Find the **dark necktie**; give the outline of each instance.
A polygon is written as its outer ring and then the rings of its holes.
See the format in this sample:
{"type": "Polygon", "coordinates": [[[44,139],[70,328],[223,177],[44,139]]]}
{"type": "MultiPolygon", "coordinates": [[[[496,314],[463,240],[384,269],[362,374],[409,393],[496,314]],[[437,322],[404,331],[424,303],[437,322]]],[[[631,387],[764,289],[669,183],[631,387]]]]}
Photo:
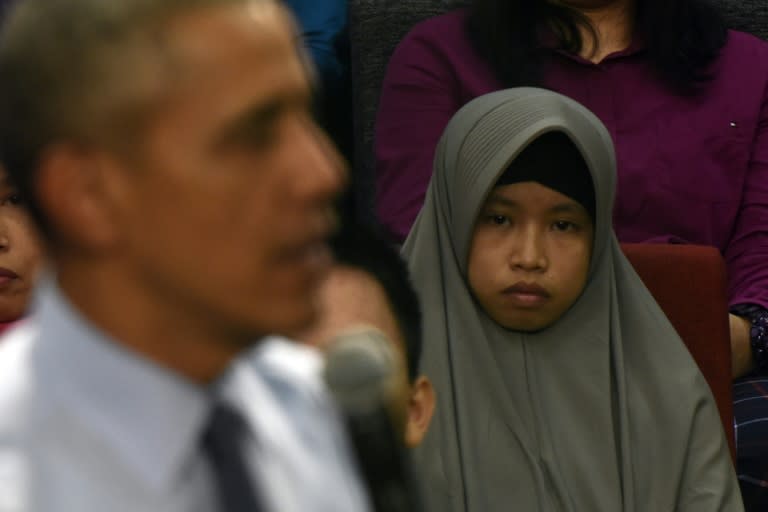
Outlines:
{"type": "Polygon", "coordinates": [[[211,467],[222,512],[263,512],[264,510],[257,495],[255,478],[250,474],[244,456],[246,449],[245,442],[249,434],[249,428],[241,414],[231,406],[223,403],[217,403],[212,410],[208,425],[203,438],[203,447],[211,467]]]}

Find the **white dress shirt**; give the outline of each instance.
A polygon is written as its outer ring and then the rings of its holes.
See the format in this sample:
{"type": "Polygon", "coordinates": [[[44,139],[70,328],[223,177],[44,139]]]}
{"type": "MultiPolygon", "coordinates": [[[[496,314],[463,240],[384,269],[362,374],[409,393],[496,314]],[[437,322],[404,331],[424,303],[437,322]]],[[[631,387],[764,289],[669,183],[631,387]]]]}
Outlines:
{"type": "Polygon", "coordinates": [[[88,323],[77,313],[50,281],[41,289],[35,315],[0,341],[0,512],[214,512],[219,510],[208,465],[202,453],[200,438],[211,406],[211,393],[217,393],[243,412],[254,434],[245,456],[266,511],[293,512],[358,512],[370,510],[367,499],[355,472],[337,414],[320,378],[321,359],[313,350],[276,337],[264,340],[235,363],[214,389],[203,388],[130,352],[88,323]]]}

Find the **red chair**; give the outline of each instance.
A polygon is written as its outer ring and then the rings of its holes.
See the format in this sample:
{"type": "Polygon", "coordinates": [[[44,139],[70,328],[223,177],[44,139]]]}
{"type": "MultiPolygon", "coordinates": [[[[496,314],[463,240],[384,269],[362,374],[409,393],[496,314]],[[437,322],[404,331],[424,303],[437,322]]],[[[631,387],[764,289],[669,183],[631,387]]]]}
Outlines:
{"type": "Polygon", "coordinates": [[[717,402],[723,425],[733,456],[735,451],[733,416],[730,333],[726,284],[726,266],[718,250],[712,247],[688,245],[654,244],[622,244],[623,251],[686,345],[708,383],[717,402]]]}

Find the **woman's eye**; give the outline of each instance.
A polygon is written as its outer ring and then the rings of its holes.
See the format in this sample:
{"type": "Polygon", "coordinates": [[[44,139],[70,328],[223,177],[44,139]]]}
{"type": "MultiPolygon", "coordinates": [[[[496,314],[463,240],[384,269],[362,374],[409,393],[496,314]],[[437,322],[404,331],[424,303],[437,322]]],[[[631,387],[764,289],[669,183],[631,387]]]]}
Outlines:
{"type": "Polygon", "coordinates": [[[575,230],[577,226],[572,222],[568,221],[556,221],[553,225],[554,229],[558,231],[568,231],[575,230]]]}
{"type": "Polygon", "coordinates": [[[507,223],[508,222],[508,218],[504,216],[500,215],[494,215],[490,216],[490,222],[496,225],[503,225],[507,223]]]}
{"type": "Polygon", "coordinates": [[[17,206],[22,204],[23,202],[21,195],[17,193],[13,193],[15,194],[10,194],[0,199],[0,203],[4,206],[17,206]]]}

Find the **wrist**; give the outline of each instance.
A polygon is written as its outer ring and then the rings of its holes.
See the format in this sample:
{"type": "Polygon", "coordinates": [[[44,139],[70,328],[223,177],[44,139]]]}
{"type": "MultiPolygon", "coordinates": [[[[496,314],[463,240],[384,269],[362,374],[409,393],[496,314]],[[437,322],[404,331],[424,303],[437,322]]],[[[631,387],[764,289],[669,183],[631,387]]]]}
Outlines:
{"type": "Polygon", "coordinates": [[[734,314],[743,318],[749,322],[749,344],[756,368],[760,371],[764,371],[768,370],[768,310],[760,306],[748,304],[735,307],[732,311],[734,314]]]}

